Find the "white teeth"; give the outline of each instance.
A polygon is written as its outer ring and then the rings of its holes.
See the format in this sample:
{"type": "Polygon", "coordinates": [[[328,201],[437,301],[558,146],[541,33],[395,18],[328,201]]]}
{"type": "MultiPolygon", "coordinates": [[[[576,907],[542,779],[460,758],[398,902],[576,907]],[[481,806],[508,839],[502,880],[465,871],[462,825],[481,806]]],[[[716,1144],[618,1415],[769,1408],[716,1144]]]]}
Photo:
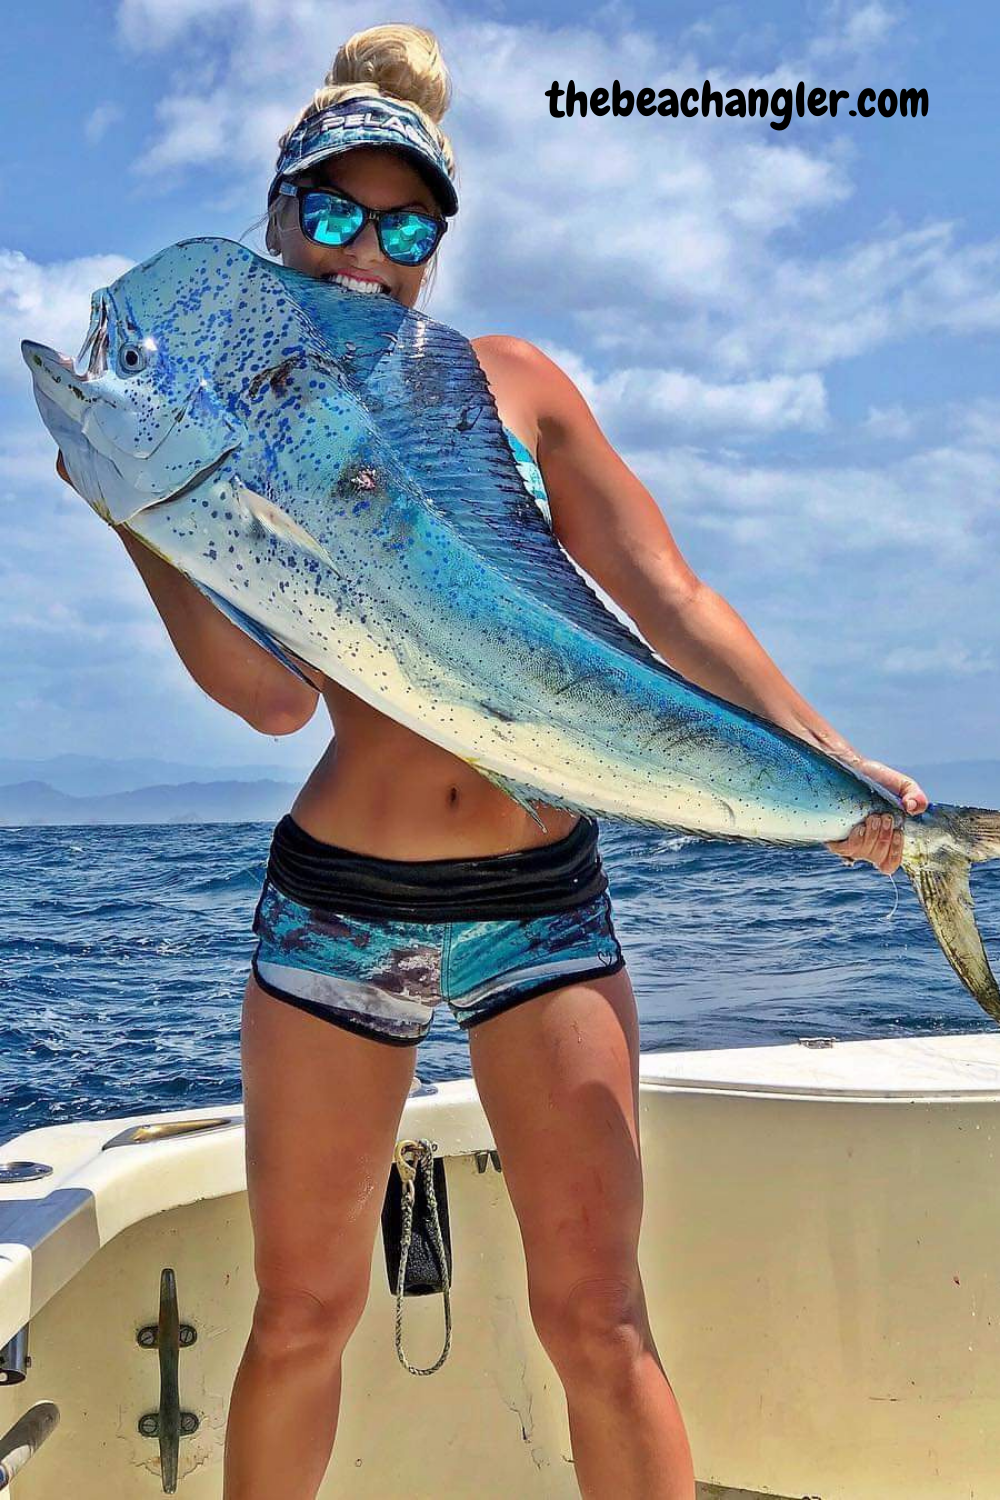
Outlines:
{"type": "Polygon", "coordinates": [[[357,279],[343,273],[334,273],[323,278],[346,288],[370,295],[382,293],[386,289],[378,282],[357,279]]]}

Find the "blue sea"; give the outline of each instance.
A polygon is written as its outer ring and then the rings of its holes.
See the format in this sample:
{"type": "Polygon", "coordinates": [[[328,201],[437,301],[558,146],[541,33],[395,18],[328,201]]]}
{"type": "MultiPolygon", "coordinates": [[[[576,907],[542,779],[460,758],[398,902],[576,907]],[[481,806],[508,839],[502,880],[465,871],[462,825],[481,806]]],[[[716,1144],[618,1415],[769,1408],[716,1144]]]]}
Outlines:
{"type": "MultiPolygon", "coordinates": [[[[41,1125],[139,1112],[234,1103],[240,1099],[239,1032],[241,999],[254,939],[250,924],[265,870],[271,823],[0,828],[0,1140],[41,1125]]],[[[643,1052],[778,1044],[817,1035],[848,1039],[986,1031],[994,1025],[961,986],[936,944],[903,872],[890,880],[866,864],[847,868],[825,849],[783,850],[712,842],[601,820],[601,850],[640,1013],[643,1052]]],[[[418,1051],[417,1076],[425,1081],[469,1076],[468,1041],[443,1006],[418,1051]]],[[[974,868],[973,892],[987,949],[1000,956],[1000,865],[974,868]]]]}

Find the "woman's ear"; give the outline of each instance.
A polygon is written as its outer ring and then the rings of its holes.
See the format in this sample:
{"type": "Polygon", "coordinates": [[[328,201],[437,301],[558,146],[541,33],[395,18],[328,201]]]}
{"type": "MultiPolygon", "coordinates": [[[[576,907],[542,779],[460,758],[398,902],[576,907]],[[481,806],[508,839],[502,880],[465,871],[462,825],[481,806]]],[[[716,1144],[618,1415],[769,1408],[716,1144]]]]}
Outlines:
{"type": "Polygon", "coordinates": [[[274,256],[280,255],[280,240],[273,210],[268,216],[265,238],[265,245],[268,253],[274,256]]]}

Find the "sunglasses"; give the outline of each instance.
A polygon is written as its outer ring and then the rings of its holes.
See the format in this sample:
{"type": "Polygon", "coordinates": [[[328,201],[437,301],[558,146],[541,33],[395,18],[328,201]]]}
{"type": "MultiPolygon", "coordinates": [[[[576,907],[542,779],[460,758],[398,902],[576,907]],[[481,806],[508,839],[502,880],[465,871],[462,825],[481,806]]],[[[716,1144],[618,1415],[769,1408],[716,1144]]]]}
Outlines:
{"type": "Polygon", "coordinates": [[[303,186],[284,179],[279,185],[278,194],[298,199],[299,223],[303,234],[316,244],[342,247],[354,242],[369,221],[375,224],[379,244],[383,254],[397,264],[412,266],[424,264],[434,252],[448,226],[446,220],[431,214],[409,209],[375,210],[357,202],[340,189],[327,189],[303,186]]]}

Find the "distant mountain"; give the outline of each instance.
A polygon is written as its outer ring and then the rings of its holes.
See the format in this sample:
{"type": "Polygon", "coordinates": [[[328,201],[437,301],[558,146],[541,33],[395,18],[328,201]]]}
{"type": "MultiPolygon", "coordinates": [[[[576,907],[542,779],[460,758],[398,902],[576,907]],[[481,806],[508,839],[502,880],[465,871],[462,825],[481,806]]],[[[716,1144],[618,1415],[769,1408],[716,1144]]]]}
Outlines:
{"type": "Polygon", "coordinates": [[[258,821],[274,821],[289,809],[301,783],[271,780],[192,782],[151,786],[96,796],[72,796],[38,780],[0,787],[0,826],[99,824],[194,823],[258,821]]]}
{"type": "MultiPolygon", "coordinates": [[[[44,761],[0,760],[0,783],[17,767],[35,772],[0,787],[0,826],[79,824],[274,821],[288,810],[308,771],[291,767],[191,768],[178,763],[150,760],[116,761],[67,754],[44,761]],[[132,784],[151,768],[160,775],[155,784],[132,784]],[[55,779],[38,774],[41,767],[55,768],[55,779]]],[[[915,777],[933,801],[1000,808],[1000,760],[981,760],[920,765],[908,763],[899,767],[915,777]]]]}
{"type": "Polygon", "coordinates": [[[146,757],[117,759],[68,753],[44,759],[0,757],[0,787],[29,782],[42,782],[57,791],[76,797],[91,797],[158,786],[220,781],[253,782],[264,780],[286,781],[298,777],[303,781],[310,768],[291,764],[278,764],[205,766],[146,757]]]}

